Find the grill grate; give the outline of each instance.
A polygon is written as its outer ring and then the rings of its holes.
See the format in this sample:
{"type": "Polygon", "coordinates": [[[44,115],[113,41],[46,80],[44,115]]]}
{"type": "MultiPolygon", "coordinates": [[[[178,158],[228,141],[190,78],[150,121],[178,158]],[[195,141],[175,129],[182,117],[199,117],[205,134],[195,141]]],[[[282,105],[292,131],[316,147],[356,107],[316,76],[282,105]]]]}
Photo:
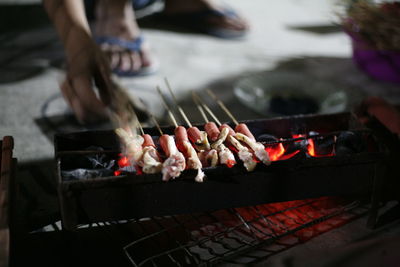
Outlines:
{"type": "Polygon", "coordinates": [[[275,254],[306,241],[320,234],[328,231],[365,214],[368,210],[367,206],[358,201],[349,201],[337,198],[326,198],[295,201],[242,208],[228,209],[196,214],[148,218],[131,222],[136,239],[122,248],[133,266],[156,266],[173,265],[177,266],[196,265],[235,264],[248,264],[263,260],[275,254]]]}

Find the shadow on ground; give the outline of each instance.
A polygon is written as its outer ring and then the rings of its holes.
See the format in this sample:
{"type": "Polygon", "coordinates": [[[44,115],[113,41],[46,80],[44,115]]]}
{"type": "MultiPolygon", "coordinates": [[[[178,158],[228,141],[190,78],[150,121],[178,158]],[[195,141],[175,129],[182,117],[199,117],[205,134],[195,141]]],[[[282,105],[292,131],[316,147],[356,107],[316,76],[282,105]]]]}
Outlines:
{"type": "Polygon", "coordinates": [[[60,64],[63,60],[63,51],[56,34],[42,6],[43,5],[0,5],[0,84],[19,81],[33,77],[42,73],[46,68],[52,64],[60,64]]]}

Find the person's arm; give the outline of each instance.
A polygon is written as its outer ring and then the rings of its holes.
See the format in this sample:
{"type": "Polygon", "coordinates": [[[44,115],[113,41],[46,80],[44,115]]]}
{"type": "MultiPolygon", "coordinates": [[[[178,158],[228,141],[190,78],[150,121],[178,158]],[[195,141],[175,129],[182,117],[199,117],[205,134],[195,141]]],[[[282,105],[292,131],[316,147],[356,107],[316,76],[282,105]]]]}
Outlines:
{"type": "Polygon", "coordinates": [[[82,0],[43,0],[44,7],[53,23],[64,46],[67,63],[67,75],[66,79],[61,86],[61,90],[64,96],[75,113],[78,120],[82,122],[88,122],[106,117],[106,107],[110,102],[112,84],[110,74],[109,64],[105,57],[92,39],[89,25],[85,13],[83,2],[82,0]],[[97,97],[93,87],[93,79],[98,88],[101,100],[97,97]]]}

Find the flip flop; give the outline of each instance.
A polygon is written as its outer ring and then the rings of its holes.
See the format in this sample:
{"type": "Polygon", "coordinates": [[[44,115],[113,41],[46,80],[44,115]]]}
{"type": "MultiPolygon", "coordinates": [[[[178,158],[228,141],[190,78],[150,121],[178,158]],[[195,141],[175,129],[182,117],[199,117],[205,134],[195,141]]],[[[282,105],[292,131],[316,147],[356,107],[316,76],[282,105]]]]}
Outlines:
{"type": "MultiPolygon", "coordinates": [[[[108,36],[101,36],[99,37],[95,37],[95,40],[98,45],[106,44],[119,46],[127,50],[135,52],[140,52],[144,41],[143,37],[141,36],[133,40],[126,40],[108,36]]],[[[119,76],[124,77],[143,76],[152,74],[156,72],[158,68],[158,64],[152,59],[153,63],[149,66],[142,67],[136,71],[123,71],[117,68],[112,70],[112,72],[119,76]]]]}
{"type": "Polygon", "coordinates": [[[162,14],[163,19],[176,24],[187,26],[197,31],[199,31],[215,37],[226,39],[240,39],[246,36],[248,32],[247,30],[237,30],[227,29],[223,27],[213,27],[208,25],[207,20],[211,17],[220,17],[239,18],[239,15],[233,10],[229,8],[222,9],[224,10],[207,9],[194,12],[185,13],[181,14],[174,14],[168,15],[162,14]]]}

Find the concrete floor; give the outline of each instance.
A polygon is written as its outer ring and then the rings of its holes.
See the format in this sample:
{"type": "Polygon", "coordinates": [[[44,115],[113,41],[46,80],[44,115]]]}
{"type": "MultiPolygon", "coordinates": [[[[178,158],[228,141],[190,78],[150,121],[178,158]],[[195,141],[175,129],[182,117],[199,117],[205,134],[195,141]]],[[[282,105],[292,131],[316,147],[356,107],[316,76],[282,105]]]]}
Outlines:
{"type": "MultiPolygon", "coordinates": [[[[167,123],[155,86],[163,84],[163,78],[167,77],[176,91],[183,106],[190,114],[193,121],[201,122],[200,115],[194,110],[192,102],[188,100],[190,90],[196,90],[201,93],[206,88],[212,88],[232,108],[239,119],[250,119],[264,117],[270,115],[257,113],[248,108],[239,101],[233,92],[234,85],[243,77],[256,74],[266,75],[272,72],[292,72],[304,74],[364,95],[378,95],[396,104],[400,104],[400,94],[397,86],[373,80],[360,71],[351,61],[351,44],[349,38],[334,24],[337,20],[335,13],[338,9],[336,1],[304,0],[258,0],[246,1],[232,0],[228,3],[237,8],[251,23],[251,32],[244,41],[227,41],[200,34],[161,29],[157,23],[148,18],[140,22],[143,27],[143,31],[161,65],[158,74],[146,77],[118,79],[133,95],[141,97],[155,114],[167,123]]],[[[27,170],[37,162],[51,162],[54,156],[53,133],[58,132],[84,130],[89,128],[76,124],[70,117],[70,111],[60,95],[58,84],[63,77],[63,54],[62,47],[52,27],[45,18],[42,10],[37,6],[26,7],[22,5],[17,8],[10,9],[14,14],[3,28],[9,30],[0,32],[0,136],[11,135],[15,138],[14,155],[27,170]],[[29,21],[26,25],[20,21],[29,21]]],[[[330,248],[325,242],[315,243],[309,242],[298,251],[311,250],[317,247],[330,248]]],[[[371,233],[364,228],[364,220],[346,230],[351,233],[355,228],[361,235],[371,233]]],[[[49,201],[43,199],[38,203],[55,201],[56,195],[52,195],[49,201]]],[[[339,246],[349,240],[336,241],[335,246],[339,246]]],[[[4,1],[11,3],[22,3],[25,1],[4,1]]],[[[103,125],[90,128],[108,127],[103,125]]],[[[222,116],[222,120],[229,120],[222,116]]]]}

